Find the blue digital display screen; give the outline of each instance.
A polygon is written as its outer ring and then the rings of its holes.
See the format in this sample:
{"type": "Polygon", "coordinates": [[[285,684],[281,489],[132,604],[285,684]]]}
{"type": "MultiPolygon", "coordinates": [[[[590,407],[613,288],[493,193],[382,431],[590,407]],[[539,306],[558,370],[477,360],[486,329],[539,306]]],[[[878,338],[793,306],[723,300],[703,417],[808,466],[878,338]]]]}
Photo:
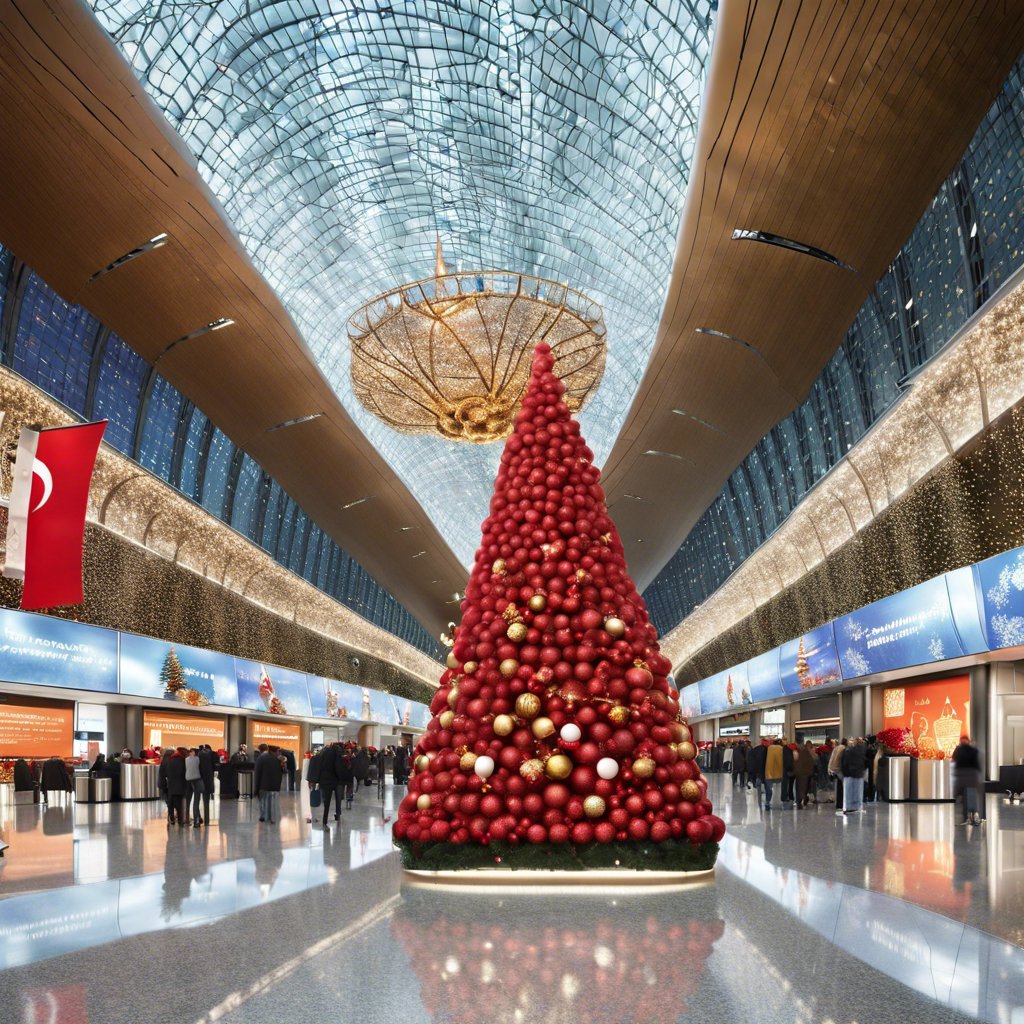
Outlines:
{"type": "Polygon", "coordinates": [[[684,718],[688,720],[697,717],[702,713],[700,701],[700,693],[699,684],[695,683],[684,686],[680,692],[680,699],[681,713],[684,718]]]}
{"type": "Polygon", "coordinates": [[[779,650],[775,649],[746,662],[747,686],[753,704],[777,699],[783,692],[779,661],[779,650]]]}
{"type": "Polygon", "coordinates": [[[939,577],[867,606],[835,621],[835,636],[844,678],[851,679],[879,672],[954,658],[965,654],[953,619],[945,577],[939,577]]]}
{"type": "Polygon", "coordinates": [[[1017,548],[981,562],[973,567],[981,597],[984,619],[984,629],[989,649],[995,650],[1009,647],[1024,646],[1024,548],[1017,548]]]}
{"type": "Polygon", "coordinates": [[[747,680],[747,664],[745,663],[701,681],[698,685],[701,711],[704,715],[715,712],[724,711],[752,704],[752,699],[747,680]]]}
{"type": "Polygon", "coordinates": [[[120,693],[168,700],[195,707],[211,704],[238,707],[238,691],[235,676],[234,659],[228,655],[138,635],[122,633],[120,648],[120,693]]]}
{"type": "Polygon", "coordinates": [[[0,613],[0,679],[9,682],[42,685],[113,693],[117,692],[118,634],[114,631],[49,616],[2,609],[0,613]]]}
{"type": "Polygon", "coordinates": [[[310,716],[312,712],[306,674],[275,666],[234,658],[240,707],[272,714],[310,716]]]}
{"type": "Polygon", "coordinates": [[[782,689],[787,694],[797,694],[840,684],[842,680],[840,664],[831,622],[782,645],[779,651],[782,689]]]}

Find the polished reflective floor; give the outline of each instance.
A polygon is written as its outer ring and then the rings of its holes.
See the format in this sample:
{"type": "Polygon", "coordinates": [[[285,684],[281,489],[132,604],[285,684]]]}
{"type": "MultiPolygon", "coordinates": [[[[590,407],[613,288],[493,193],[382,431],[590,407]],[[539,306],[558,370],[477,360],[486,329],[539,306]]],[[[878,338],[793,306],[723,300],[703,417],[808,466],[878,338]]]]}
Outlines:
{"type": "Polygon", "coordinates": [[[1024,1013],[1024,807],[988,798],[988,821],[981,830],[956,827],[951,805],[873,805],[863,815],[836,817],[831,806],[762,811],[754,794],[712,776],[712,797],[730,825],[714,882],[699,888],[656,896],[475,896],[405,890],[389,837],[395,794],[366,789],[328,832],[310,827],[304,795],[282,794],[282,822],[260,825],[255,802],[216,802],[210,828],[168,830],[161,804],[18,806],[0,803],[0,833],[12,846],[0,863],[0,1021],[12,1024],[108,1024],[119,1021],[250,1024],[303,1020],[439,1024],[656,1024],[689,1020],[871,1024],[977,1020],[1022,1024],[1024,1013]]]}

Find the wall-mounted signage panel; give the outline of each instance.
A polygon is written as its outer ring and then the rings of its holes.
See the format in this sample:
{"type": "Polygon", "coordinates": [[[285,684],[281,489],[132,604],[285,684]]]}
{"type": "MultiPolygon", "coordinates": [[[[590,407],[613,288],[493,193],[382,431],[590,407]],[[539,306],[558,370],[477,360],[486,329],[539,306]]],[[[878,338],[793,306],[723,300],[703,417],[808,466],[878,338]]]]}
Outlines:
{"type": "Polygon", "coordinates": [[[123,694],[162,699],[198,708],[210,704],[238,707],[238,695],[233,658],[216,652],[126,633],[121,635],[120,662],[120,690],[123,694]]]}
{"type": "Polygon", "coordinates": [[[68,758],[73,755],[74,709],[72,704],[65,705],[54,702],[35,702],[16,697],[10,697],[0,702],[0,752],[5,757],[22,757],[41,758],[54,756],[68,758]]]}
{"type": "Polygon", "coordinates": [[[842,677],[832,624],[828,623],[779,647],[782,688],[786,694],[796,694],[838,685],[842,682],[842,677]]]}
{"type": "Polygon", "coordinates": [[[234,658],[239,703],[241,707],[273,714],[303,716],[308,716],[312,714],[306,674],[275,666],[234,658]]]}
{"type": "Polygon", "coordinates": [[[162,747],[195,747],[207,743],[214,751],[226,749],[226,719],[212,715],[191,715],[146,708],[143,714],[143,748],[162,747]]]}

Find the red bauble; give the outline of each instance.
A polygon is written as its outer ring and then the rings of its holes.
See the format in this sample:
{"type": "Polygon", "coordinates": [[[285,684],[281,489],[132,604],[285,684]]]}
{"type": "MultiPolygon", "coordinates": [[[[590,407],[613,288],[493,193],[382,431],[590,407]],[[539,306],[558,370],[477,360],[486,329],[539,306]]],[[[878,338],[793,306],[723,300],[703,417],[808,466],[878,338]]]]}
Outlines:
{"type": "Polygon", "coordinates": [[[574,845],[583,845],[593,841],[594,837],[594,828],[589,822],[583,821],[579,821],[572,826],[570,835],[574,845]]]}
{"type": "Polygon", "coordinates": [[[615,838],[616,831],[616,826],[609,821],[601,821],[594,826],[594,837],[598,843],[611,843],[615,838]]]}
{"type": "Polygon", "coordinates": [[[500,797],[492,793],[488,793],[481,798],[480,806],[480,810],[486,817],[494,819],[503,811],[503,803],[500,797]]]}
{"type": "Polygon", "coordinates": [[[712,827],[711,839],[715,842],[720,842],[723,837],[726,830],[725,822],[719,817],[715,815],[708,815],[704,820],[709,822],[712,827]]]}
{"type": "Polygon", "coordinates": [[[540,824],[533,824],[528,827],[526,834],[527,841],[533,844],[540,844],[545,842],[548,837],[548,833],[544,826],[540,824]]]}
{"type": "Polygon", "coordinates": [[[556,782],[548,784],[541,794],[544,802],[548,807],[557,808],[564,808],[569,801],[571,796],[569,788],[566,785],[556,782]]]}
{"type": "Polygon", "coordinates": [[[642,818],[632,818],[629,823],[628,828],[628,834],[632,840],[641,841],[647,838],[649,831],[648,823],[642,818]]]}
{"type": "Polygon", "coordinates": [[[657,820],[650,826],[650,838],[652,842],[661,843],[671,838],[672,833],[671,828],[668,822],[661,820],[657,820]]]}
{"type": "Polygon", "coordinates": [[[686,826],[686,834],[691,843],[695,845],[700,845],[709,841],[712,837],[714,829],[713,823],[706,818],[698,818],[688,822],[686,826]]]}

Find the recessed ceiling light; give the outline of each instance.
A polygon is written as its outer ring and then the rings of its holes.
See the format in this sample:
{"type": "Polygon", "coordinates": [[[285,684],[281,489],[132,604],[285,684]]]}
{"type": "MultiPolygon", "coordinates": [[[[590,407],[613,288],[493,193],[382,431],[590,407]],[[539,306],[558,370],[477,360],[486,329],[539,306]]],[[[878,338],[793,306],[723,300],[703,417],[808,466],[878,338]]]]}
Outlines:
{"type": "Polygon", "coordinates": [[[168,233],[160,233],[141,245],[119,257],[91,275],[87,283],[91,283],[121,266],[166,244],[169,239],[168,233]]]}
{"type": "Polygon", "coordinates": [[[176,347],[181,344],[207,334],[212,333],[233,325],[235,321],[230,318],[219,318],[196,330],[178,338],[171,342],[159,353],[154,361],[154,365],[176,347]]]}
{"type": "Polygon", "coordinates": [[[266,432],[274,432],[289,427],[312,421],[325,415],[322,411],[291,419],[267,428],[266,432]]]}
{"type": "Polygon", "coordinates": [[[692,420],[707,428],[720,433],[725,433],[720,428],[702,418],[677,408],[673,408],[671,412],[676,415],[692,420]]]}
{"type": "Polygon", "coordinates": [[[646,456],[657,456],[669,458],[687,463],[694,466],[696,464],[690,459],[679,454],[658,450],[647,450],[642,453],[646,456]]]}
{"type": "Polygon", "coordinates": [[[418,528],[414,526],[403,526],[398,529],[398,532],[409,532],[418,528]]]}
{"type": "Polygon", "coordinates": [[[341,510],[346,510],[362,504],[372,499],[373,496],[366,496],[348,503],[341,506],[341,510]]]}
{"type": "Polygon", "coordinates": [[[443,582],[443,581],[439,579],[431,580],[431,584],[439,584],[443,582]]]}
{"type": "Polygon", "coordinates": [[[856,268],[828,252],[817,247],[768,232],[744,229],[735,229],[732,234],[732,240],[750,240],[786,249],[821,260],[839,268],[848,270],[857,274],[856,268]]]}
{"type": "Polygon", "coordinates": [[[411,557],[415,559],[420,557],[426,554],[428,552],[426,550],[422,550],[411,556],[411,557]]]}
{"type": "Polygon", "coordinates": [[[647,498],[643,496],[628,492],[623,495],[626,498],[640,502],[651,503],[651,499],[647,498]]]}

